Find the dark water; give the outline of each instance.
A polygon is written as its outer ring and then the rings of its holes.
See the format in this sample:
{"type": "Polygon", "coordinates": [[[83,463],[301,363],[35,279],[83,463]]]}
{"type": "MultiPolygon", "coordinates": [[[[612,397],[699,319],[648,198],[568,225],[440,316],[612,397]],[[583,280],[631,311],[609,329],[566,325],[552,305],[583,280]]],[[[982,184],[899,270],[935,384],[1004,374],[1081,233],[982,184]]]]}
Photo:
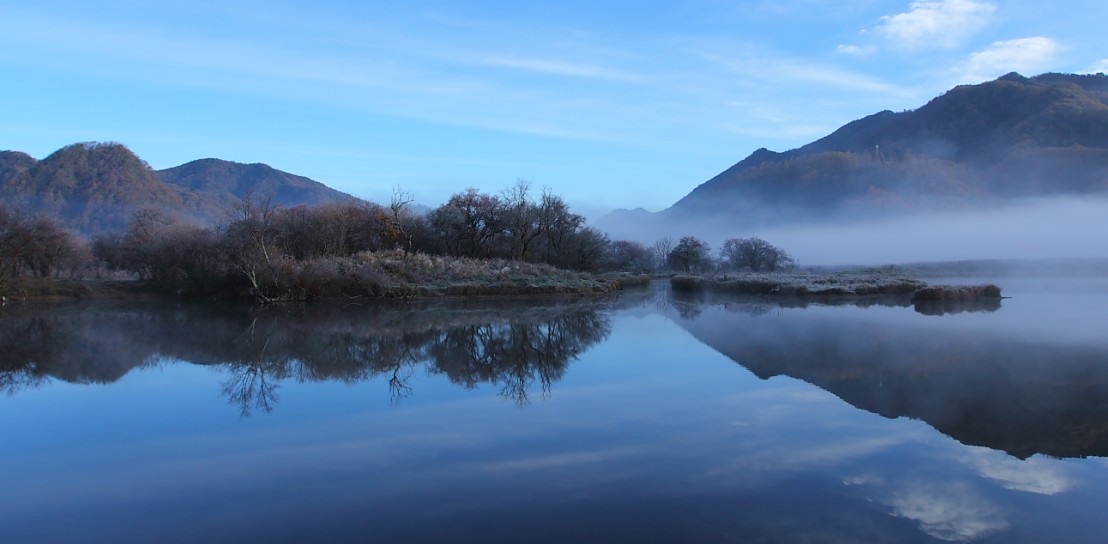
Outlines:
{"type": "Polygon", "coordinates": [[[1091,280],[1081,284],[1035,281],[1011,282],[1000,306],[917,308],[901,303],[854,305],[779,305],[741,299],[675,297],[658,289],[597,301],[548,301],[248,308],[120,303],[0,309],[0,521],[3,542],[422,542],[612,542],[1104,542],[1108,508],[1108,283],[1091,280]]]}

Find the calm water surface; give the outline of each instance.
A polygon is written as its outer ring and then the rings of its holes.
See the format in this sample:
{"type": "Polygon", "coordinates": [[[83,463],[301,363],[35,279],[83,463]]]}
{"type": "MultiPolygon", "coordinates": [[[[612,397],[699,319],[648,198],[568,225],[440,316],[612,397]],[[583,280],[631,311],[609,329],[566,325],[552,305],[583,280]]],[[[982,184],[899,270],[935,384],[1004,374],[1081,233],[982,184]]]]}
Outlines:
{"type": "Polygon", "coordinates": [[[4,542],[409,542],[436,541],[525,542],[1104,542],[1108,531],[1108,282],[1010,281],[1000,306],[917,308],[904,304],[780,305],[745,299],[676,296],[655,288],[600,301],[547,301],[247,308],[119,303],[0,309],[0,516],[4,542]]]}

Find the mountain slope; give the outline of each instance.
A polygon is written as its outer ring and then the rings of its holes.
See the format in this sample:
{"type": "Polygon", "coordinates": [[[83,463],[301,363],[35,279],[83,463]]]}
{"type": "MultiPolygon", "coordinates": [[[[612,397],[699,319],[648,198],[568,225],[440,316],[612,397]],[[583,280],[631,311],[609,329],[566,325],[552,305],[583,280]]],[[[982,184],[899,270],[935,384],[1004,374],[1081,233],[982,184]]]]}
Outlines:
{"type": "Polygon", "coordinates": [[[273,195],[273,203],[284,206],[308,205],[354,198],[349,195],[332,189],[317,181],[278,170],[264,164],[244,164],[209,158],[194,161],[157,172],[162,180],[183,190],[204,194],[216,208],[226,209],[250,195],[261,196],[273,195]]]}
{"type": "MultiPolygon", "coordinates": [[[[735,227],[819,220],[844,215],[855,217],[928,209],[968,208],[1031,196],[1108,192],[1108,76],[1051,74],[1028,78],[1012,73],[989,83],[956,87],[915,110],[896,113],[887,110],[846,124],[826,137],[781,154],[763,148],[699,186],[668,209],[652,216],[650,222],[722,221],[735,227]]],[[[638,225],[621,228],[630,215],[621,211],[599,222],[615,234],[642,228],[641,217],[638,225]]]]}
{"type": "Polygon", "coordinates": [[[153,169],[122,144],[114,143],[82,143],[64,147],[5,182],[4,193],[10,202],[24,209],[57,217],[66,225],[81,232],[120,229],[125,225],[135,210],[145,207],[157,207],[175,214],[186,213],[185,195],[164,183],[153,169]]]}
{"type": "Polygon", "coordinates": [[[761,150],[692,191],[670,209],[679,215],[724,209],[748,211],[769,205],[815,214],[832,211],[835,205],[849,202],[872,208],[930,206],[932,198],[941,204],[970,203],[976,200],[1048,194],[1108,191],[1108,77],[1049,75],[1030,79],[1011,74],[981,85],[959,86],[916,110],[900,113],[882,112],[848,124],[828,136],[801,148],[780,154],[761,150]]]}

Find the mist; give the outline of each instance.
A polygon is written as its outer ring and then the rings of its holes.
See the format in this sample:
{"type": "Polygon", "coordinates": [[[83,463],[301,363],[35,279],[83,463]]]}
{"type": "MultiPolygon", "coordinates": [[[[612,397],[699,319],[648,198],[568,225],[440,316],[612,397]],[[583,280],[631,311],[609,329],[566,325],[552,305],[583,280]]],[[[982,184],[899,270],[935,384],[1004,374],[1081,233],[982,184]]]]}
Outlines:
{"type": "MultiPolygon", "coordinates": [[[[1005,205],[972,210],[918,212],[894,217],[851,217],[840,214],[837,219],[816,222],[790,218],[788,224],[774,224],[752,227],[741,221],[711,220],[656,223],[646,228],[628,225],[605,225],[614,239],[626,238],[649,244],[666,236],[675,239],[691,235],[707,241],[715,251],[728,238],[759,237],[787,251],[802,265],[874,265],[937,261],[1006,259],[1108,258],[1108,229],[1104,229],[1104,218],[1108,216],[1108,196],[1052,197],[1017,200],[1005,205]]],[[[660,221],[665,214],[660,212],[651,218],[660,221]]]]}
{"type": "Polygon", "coordinates": [[[791,228],[783,227],[771,228],[755,234],[787,250],[801,263],[814,265],[871,264],[892,264],[909,262],[996,259],[1108,258],[1108,229],[1104,229],[1104,218],[1108,216],[1108,198],[1054,197],[1022,201],[1004,207],[985,210],[919,214],[895,219],[791,228]]]}

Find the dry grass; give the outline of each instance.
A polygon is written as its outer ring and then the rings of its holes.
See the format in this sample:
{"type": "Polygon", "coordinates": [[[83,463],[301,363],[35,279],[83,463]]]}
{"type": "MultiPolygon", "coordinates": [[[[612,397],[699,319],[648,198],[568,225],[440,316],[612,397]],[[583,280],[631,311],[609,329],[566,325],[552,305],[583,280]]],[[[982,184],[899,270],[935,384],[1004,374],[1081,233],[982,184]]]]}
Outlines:
{"type": "Polygon", "coordinates": [[[797,273],[776,274],[748,274],[732,278],[708,278],[700,276],[679,275],[670,279],[673,289],[679,291],[711,290],[721,292],[754,295],[797,296],[849,296],[906,295],[926,287],[926,283],[912,278],[863,273],[812,274],[797,273]]]}
{"type": "Polygon", "coordinates": [[[623,284],[619,279],[600,278],[586,273],[563,270],[548,265],[495,259],[486,260],[431,255],[398,251],[363,252],[350,257],[328,258],[290,262],[289,267],[282,275],[289,283],[284,290],[297,298],[312,298],[344,295],[395,298],[438,296],[468,296],[602,293],[620,289],[623,284]]]}

